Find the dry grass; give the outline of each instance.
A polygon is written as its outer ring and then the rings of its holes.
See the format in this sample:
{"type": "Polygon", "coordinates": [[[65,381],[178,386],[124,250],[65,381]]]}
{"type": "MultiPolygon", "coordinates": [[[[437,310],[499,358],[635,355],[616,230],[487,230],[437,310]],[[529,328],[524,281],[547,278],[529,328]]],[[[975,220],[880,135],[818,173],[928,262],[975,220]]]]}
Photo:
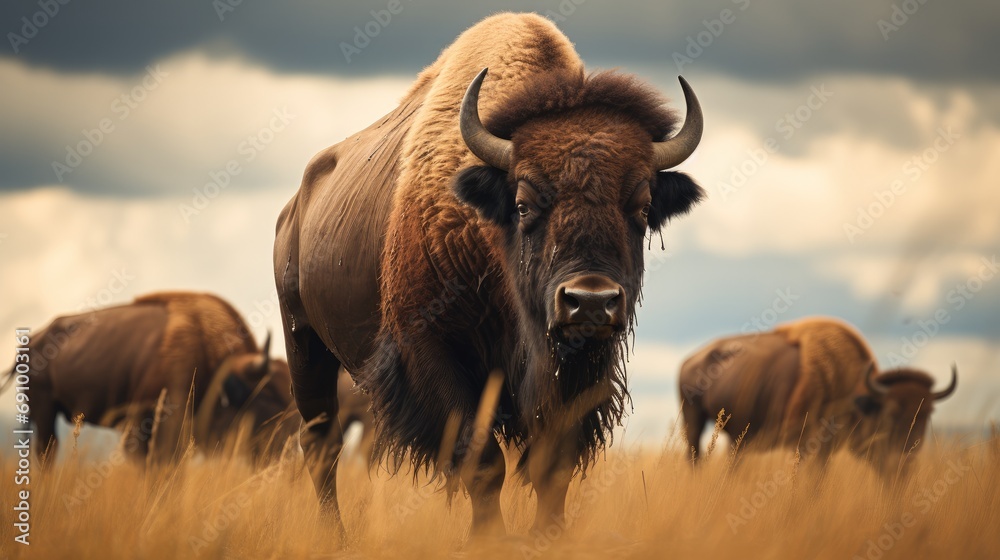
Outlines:
{"type": "MultiPolygon", "coordinates": [[[[686,450],[672,444],[655,452],[634,449],[610,451],[585,480],[575,482],[570,495],[571,512],[579,506],[568,527],[552,526],[543,534],[532,532],[533,498],[525,487],[509,483],[502,500],[510,538],[468,543],[466,534],[471,508],[460,494],[449,511],[444,497],[423,479],[414,484],[409,476],[368,475],[357,461],[346,460],[340,473],[341,503],[349,541],[345,549],[318,516],[312,487],[296,453],[287,453],[283,461],[255,474],[242,460],[206,459],[189,451],[180,466],[150,471],[130,460],[88,464],[71,457],[44,473],[32,472],[30,548],[14,544],[10,519],[13,478],[6,475],[0,485],[4,513],[0,549],[4,558],[262,558],[419,557],[574,558],[726,558],[995,558],[1000,545],[1000,433],[978,443],[929,444],[913,456],[913,475],[897,488],[889,488],[865,466],[843,454],[835,456],[824,478],[806,457],[799,466],[791,452],[743,455],[731,471],[732,456],[718,455],[692,470],[686,450]],[[889,552],[865,556],[878,540],[889,552]]],[[[9,458],[3,472],[13,472],[9,458]]]]}

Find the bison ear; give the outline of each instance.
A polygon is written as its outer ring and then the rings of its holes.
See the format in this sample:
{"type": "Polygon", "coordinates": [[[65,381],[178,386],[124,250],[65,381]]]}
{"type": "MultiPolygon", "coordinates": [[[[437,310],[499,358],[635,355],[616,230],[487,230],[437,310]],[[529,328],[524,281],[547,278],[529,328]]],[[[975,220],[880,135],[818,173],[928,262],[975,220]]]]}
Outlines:
{"type": "Polygon", "coordinates": [[[234,374],[230,374],[225,380],[223,384],[223,391],[220,399],[223,407],[231,407],[229,406],[241,407],[246,403],[251,393],[251,389],[244,381],[234,374]]]}
{"type": "Polygon", "coordinates": [[[491,166],[474,166],[463,170],[455,177],[453,188],[455,193],[459,200],[473,207],[486,219],[499,225],[512,225],[514,212],[514,194],[508,185],[507,172],[491,166]]]}
{"type": "Polygon", "coordinates": [[[651,206],[647,220],[651,230],[658,231],[670,218],[689,212],[693,206],[705,198],[705,191],[685,173],[672,171],[657,172],[657,179],[651,190],[651,206]]]}
{"type": "Polygon", "coordinates": [[[862,395],[855,398],[854,402],[856,407],[865,415],[870,415],[878,412],[882,409],[882,404],[877,399],[871,395],[862,395]]]}

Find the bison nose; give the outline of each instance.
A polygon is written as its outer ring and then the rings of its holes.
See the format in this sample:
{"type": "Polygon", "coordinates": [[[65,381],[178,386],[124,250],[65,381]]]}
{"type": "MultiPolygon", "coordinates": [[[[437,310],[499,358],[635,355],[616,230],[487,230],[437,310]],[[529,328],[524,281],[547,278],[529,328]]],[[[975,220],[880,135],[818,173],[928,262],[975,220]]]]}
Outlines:
{"type": "Polygon", "coordinates": [[[611,328],[620,327],[624,322],[624,289],[618,284],[603,276],[597,275],[584,275],[563,283],[557,288],[555,298],[555,325],[561,327],[579,327],[587,337],[607,331],[609,335],[611,328]],[[586,333],[589,328],[593,333],[586,333]]]}

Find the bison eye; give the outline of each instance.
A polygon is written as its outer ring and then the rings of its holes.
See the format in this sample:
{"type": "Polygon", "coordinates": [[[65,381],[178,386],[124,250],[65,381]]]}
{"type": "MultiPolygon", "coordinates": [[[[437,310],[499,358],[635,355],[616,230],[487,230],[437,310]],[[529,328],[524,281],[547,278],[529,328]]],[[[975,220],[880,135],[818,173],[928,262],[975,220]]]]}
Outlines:
{"type": "Polygon", "coordinates": [[[524,203],[518,203],[517,206],[517,210],[520,217],[523,218],[529,215],[530,211],[529,207],[524,203]]]}
{"type": "Polygon", "coordinates": [[[641,212],[641,213],[643,217],[648,217],[649,214],[651,209],[651,204],[647,204],[642,207],[641,212]]]}

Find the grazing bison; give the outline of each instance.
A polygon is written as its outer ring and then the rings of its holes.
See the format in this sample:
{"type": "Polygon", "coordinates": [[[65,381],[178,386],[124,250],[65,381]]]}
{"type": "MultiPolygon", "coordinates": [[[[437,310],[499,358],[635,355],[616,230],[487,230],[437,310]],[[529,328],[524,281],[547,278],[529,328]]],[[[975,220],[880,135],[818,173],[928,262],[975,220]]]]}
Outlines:
{"type": "Polygon", "coordinates": [[[506,467],[499,439],[524,451],[519,462],[538,495],[536,527],[560,520],[571,476],[592,462],[624,415],[628,397],[624,373],[625,346],[640,291],[646,238],[699,201],[704,193],[686,174],[668,171],[690,156],[700,140],[703,123],[697,98],[682,79],[688,114],[681,130],[670,137],[679,121],[656,92],[630,76],[612,72],[587,75],[569,40],[549,21],[533,14],[494,15],[466,31],[421,74],[396,109],[366,129],[318,154],[307,166],[300,188],[278,217],[274,262],[295,400],[309,428],[301,437],[320,500],[342,530],[336,499],[335,467],[343,436],[338,425],[316,419],[337,418],[337,369],[343,363],[371,398],[378,431],[376,453],[398,468],[407,459],[416,468],[430,468],[466,485],[472,499],[474,531],[503,528],[499,500],[506,467]],[[485,387],[496,387],[482,405],[480,430],[475,421],[485,387]]]}
{"type": "Polygon", "coordinates": [[[31,367],[29,397],[36,440],[53,455],[57,445],[55,426],[58,413],[70,419],[82,413],[86,422],[104,427],[118,427],[129,430],[124,442],[126,450],[142,457],[154,446],[156,459],[172,455],[183,428],[193,428],[197,444],[209,451],[220,446],[227,431],[246,415],[253,415],[255,429],[251,437],[254,454],[276,450],[297,427],[280,420],[291,403],[289,374],[286,362],[268,358],[269,340],[259,349],[242,318],[226,301],[209,294],[170,292],[141,296],[132,303],[59,318],[30,338],[31,367]],[[158,424],[154,427],[154,413],[162,390],[167,389],[158,424]],[[193,389],[193,401],[187,401],[193,389]]]}
{"type": "Polygon", "coordinates": [[[759,449],[798,445],[803,451],[825,459],[831,452],[846,444],[855,454],[866,457],[876,469],[886,474],[896,473],[898,462],[892,459],[913,449],[923,438],[935,401],[951,396],[957,384],[957,371],[953,368],[950,386],[940,392],[932,392],[933,379],[926,373],[906,367],[876,374],[874,356],[859,334],[841,321],[817,316],[777,326],[773,331],[722,338],[698,350],[682,364],[678,380],[688,443],[697,458],[700,436],[707,420],[723,409],[732,416],[724,429],[734,438],[747,429],[744,440],[759,449]]]}

